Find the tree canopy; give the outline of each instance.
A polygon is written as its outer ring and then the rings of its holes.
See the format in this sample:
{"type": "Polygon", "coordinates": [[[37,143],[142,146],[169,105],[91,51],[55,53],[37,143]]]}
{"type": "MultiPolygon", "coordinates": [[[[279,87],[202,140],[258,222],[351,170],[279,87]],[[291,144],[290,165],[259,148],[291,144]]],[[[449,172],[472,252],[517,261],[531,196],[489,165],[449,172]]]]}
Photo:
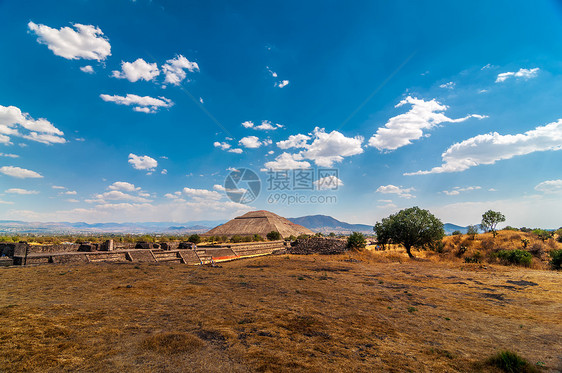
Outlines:
{"type": "Polygon", "coordinates": [[[506,220],[505,216],[500,212],[489,210],[482,215],[481,228],[486,231],[492,232],[494,238],[497,234],[496,227],[498,223],[503,222],[506,220]]]}
{"type": "Polygon", "coordinates": [[[443,223],[436,217],[428,211],[415,206],[411,208],[405,209],[389,216],[376,223],[373,229],[377,236],[377,241],[381,244],[386,244],[390,242],[401,244],[405,247],[410,258],[414,258],[411,252],[412,247],[424,248],[443,238],[444,234],[443,223]]]}

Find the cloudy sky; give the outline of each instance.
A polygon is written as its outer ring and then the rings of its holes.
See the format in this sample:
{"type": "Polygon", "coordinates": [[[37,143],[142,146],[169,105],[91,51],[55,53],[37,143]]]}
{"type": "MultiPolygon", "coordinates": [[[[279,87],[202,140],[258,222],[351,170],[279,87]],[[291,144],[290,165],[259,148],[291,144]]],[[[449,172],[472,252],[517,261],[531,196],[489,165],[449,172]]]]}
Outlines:
{"type": "Polygon", "coordinates": [[[261,2],[130,0],[53,2],[3,0],[0,9],[0,219],[39,221],[176,221],[227,219],[253,209],[266,209],[288,217],[323,213],[348,222],[370,224],[400,209],[416,205],[430,210],[444,221],[465,225],[479,222],[482,213],[490,208],[504,212],[510,225],[556,228],[562,224],[562,6],[557,1],[433,1],[421,3],[412,1],[303,1],[261,2]],[[249,204],[228,198],[224,180],[233,169],[252,169],[262,180],[259,196],[249,204]],[[312,169],[312,189],[299,190],[296,179],[312,169]]]}

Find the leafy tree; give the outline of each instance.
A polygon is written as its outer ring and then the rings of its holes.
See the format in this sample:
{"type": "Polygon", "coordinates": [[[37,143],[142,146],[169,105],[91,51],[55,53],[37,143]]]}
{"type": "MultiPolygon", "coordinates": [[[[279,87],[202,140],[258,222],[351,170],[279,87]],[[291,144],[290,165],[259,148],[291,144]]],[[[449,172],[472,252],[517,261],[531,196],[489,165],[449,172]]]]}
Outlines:
{"type": "Polygon", "coordinates": [[[456,230],[452,232],[451,235],[462,235],[462,232],[458,230],[456,230]]]}
{"type": "Polygon", "coordinates": [[[531,232],[536,235],[537,235],[539,239],[540,239],[544,242],[549,239],[552,235],[553,233],[549,231],[542,229],[535,229],[531,232]]]}
{"type": "Polygon", "coordinates": [[[418,206],[402,210],[383,219],[375,224],[374,229],[379,243],[387,243],[391,240],[396,243],[401,244],[404,246],[410,258],[414,258],[411,252],[411,247],[425,248],[435,243],[434,242],[442,239],[444,235],[443,223],[427,210],[421,209],[418,206]]]}
{"type": "Polygon", "coordinates": [[[332,238],[337,236],[336,235],[334,232],[330,232],[328,236],[332,238]]]}
{"type": "Polygon", "coordinates": [[[496,228],[497,224],[506,220],[505,216],[500,212],[489,210],[482,215],[481,228],[486,231],[492,232],[494,239],[497,234],[496,228]]]}
{"type": "Polygon", "coordinates": [[[266,235],[267,239],[272,241],[275,240],[280,240],[281,238],[281,234],[277,231],[271,231],[266,235]]]}
{"type": "Polygon", "coordinates": [[[193,234],[188,237],[187,241],[195,244],[196,245],[200,243],[201,241],[201,237],[199,235],[195,234],[193,234]]]}
{"type": "Polygon", "coordinates": [[[348,237],[347,246],[348,248],[355,249],[362,249],[366,247],[366,241],[365,237],[362,233],[358,232],[354,232],[348,237]]]}
{"type": "Polygon", "coordinates": [[[474,239],[476,234],[478,234],[478,227],[474,225],[469,225],[467,229],[467,235],[469,235],[470,236],[473,241],[474,239]]]}

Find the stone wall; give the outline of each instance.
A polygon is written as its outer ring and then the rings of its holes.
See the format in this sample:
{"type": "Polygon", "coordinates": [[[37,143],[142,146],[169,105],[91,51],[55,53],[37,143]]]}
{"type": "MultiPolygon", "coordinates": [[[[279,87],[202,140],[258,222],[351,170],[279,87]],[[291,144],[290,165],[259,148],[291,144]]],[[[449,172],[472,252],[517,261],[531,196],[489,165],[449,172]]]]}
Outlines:
{"type": "Polygon", "coordinates": [[[306,255],[311,254],[323,254],[328,255],[341,254],[347,251],[347,241],[338,239],[318,237],[309,237],[311,238],[298,239],[290,244],[292,245],[288,248],[288,252],[292,254],[306,255]]]}

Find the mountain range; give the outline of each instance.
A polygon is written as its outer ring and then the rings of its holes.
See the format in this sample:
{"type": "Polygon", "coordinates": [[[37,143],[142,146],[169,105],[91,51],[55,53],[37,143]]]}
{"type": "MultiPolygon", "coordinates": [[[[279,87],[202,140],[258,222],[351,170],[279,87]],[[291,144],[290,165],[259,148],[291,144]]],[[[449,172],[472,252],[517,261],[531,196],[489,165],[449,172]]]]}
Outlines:
{"type": "MultiPolygon", "coordinates": [[[[203,233],[225,222],[224,220],[208,220],[192,221],[183,223],[171,222],[114,223],[56,222],[30,222],[10,220],[0,220],[0,234],[87,234],[108,233],[125,234],[147,234],[151,233],[170,234],[186,234],[203,233]]],[[[330,216],[324,215],[312,215],[300,217],[288,218],[291,222],[301,225],[315,232],[326,234],[332,233],[341,234],[348,234],[352,232],[360,232],[366,234],[373,234],[373,226],[364,224],[352,224],[340,221],[330,216]]],[[[444,228],[447,235],[457,230],[466,233],[467,228],[446,222],[444,228]]]]}

